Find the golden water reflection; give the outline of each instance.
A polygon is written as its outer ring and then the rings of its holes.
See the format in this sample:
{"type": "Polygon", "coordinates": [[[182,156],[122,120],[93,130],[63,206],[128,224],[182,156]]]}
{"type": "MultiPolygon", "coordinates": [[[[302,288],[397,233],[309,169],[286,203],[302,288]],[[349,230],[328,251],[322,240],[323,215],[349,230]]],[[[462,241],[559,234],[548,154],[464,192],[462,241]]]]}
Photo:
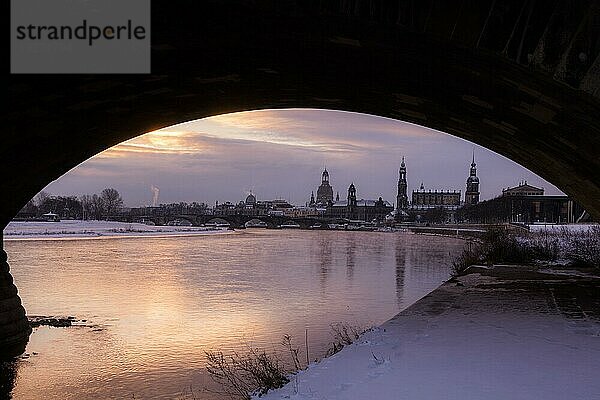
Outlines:
{"type": "MultiPolygon", "coordinates": [[[[0,383],[12,387],[14,399],[173,398],[191,386],[198,389],[212,385],[204,370],[204,351],[213,349],[238,350],[248,344],[278,351],[282,335],[291,334],[303,349],[305,328],[309,330],[311,358],[321,356],[329,344],[328,326],[336,321],[359,325],[380,324],[440,284],[449,275],[448,255],[462,250],[462,242],[454,239],[388,233],[354,232],[248,230],[237,234],[162,238],[123,238],[111,240],[17,241],[5,243],[13,273],[29,315],[71,315],[88,320],[85,327],[57,328],[41,327],[33,333],[27,351],[31,356],[10,369],[17,378],[0,383]]],[[[214,398],[203,392],[199,398],[214,398]]]]}

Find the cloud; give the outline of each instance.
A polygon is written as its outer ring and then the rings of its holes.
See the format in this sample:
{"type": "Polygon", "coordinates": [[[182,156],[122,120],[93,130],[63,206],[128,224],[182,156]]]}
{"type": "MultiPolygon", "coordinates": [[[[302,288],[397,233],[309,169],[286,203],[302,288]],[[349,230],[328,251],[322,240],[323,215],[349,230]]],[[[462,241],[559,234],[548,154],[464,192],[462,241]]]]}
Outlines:
{"type": "Polygon", "coordinates": [[[420,140],[435,141],[441,140],[443,135],[438,132],[411,124],[383,118],[348,112],[324,110],[308,110],[292,109],[290,110],[262,110],[223,115],[178,125],[167,129],[184,129],[206,135],[227,139],[241,139],[261,142],[287,145],[295,147],[306,147],[321,151],[357,152],[363,150],[385,149],[391,146],[397,146],[398,139],[412,137],[420,140]]]}
{"type": "Polygon", "coordinates": [[[416,189],[422,180],[429,189],[464,190],[472,149],[476,149],[483,198],[495,197],[503,188],[524,179],[555,191],[552,186],[522,167],[490,151],[456,137],[408,123],[360,114],[336,111],[291,109],[287,110],[265,110],[223,115],[172,126],[131,139],[103,152],[80,165],[51,185],[50,191],[55,193],[80,194],[110,186],[120,189],[127,205],[148,204],[148,186],[159,186],[161,201],[205,201],[213,205],[214,201],[239,201],[250,188],[262,199],[280,196],[302,205],[318,186],[323,165],[327,164],[334,188],[343,198],[350,181],[357,185],[359,197],[374,198],[381,196],[392,202],[395,198],[398,168],[401,157],[406,156],[408,168],[409,190],[416,189]]]}
{"type": "Polygon", "coordinates": [[[204,153],[210,151],[210,144],[204,139],[202,135],[195,132],[187,131],[160,130],[151,132],[124,142],[109,149],[99,154],[99,158],[120,158],[129,156],[132,153],[148,153],[171,154],[193,154],[204,153]]]}

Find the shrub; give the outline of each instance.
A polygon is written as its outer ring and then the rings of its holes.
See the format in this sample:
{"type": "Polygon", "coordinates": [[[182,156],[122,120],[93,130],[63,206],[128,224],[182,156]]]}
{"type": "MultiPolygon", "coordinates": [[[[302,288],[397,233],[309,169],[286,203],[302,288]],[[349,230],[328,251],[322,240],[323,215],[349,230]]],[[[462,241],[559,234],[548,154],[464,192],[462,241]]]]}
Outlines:
{"type": "Polygon", "coordinates": [[[535,260],[542,261],[554,261],[558,259],[561,251],[560,240],[556,235],[547,233],[539,233],[537,234],[529,235],[529,237],[523,241],[523,245],[530,253],[530,257],[535,260]]]}
{"type": "Polygon", "coordinates": [[[507,263],[532,263],[538,261],[555,261],[562,258],[575,262],[576,264],[593,267],[600,269],[600,226],[594,226],[585,231],[575,232],[564,228],[559,231],[546,231],[531,233],[522,236],[518,236],[505,230],[497,228],[490,228],[483,237],[480,244],[472,248],[466,249],[452,261],[452,277],[463,275],[468,267],[474,264],[484,262],[488,264],[507,263]]]}
{"type": "Polygon", "coordinates": [[[207,369],[212,379],[222,387],[223,393],[237,399],[250,399],[250,392],[259,396],[266,394],[269,390],[279,388],[288,383],[287,372],[275,356],[268,355],[263,351],[250,347],[246,354],[239,354],[235,351],[232,355],[226,356],[220,351],[213,352],[211,351],[205,352],[207,363],[207,369]]]}
{"type": "Polygon", "coordinates": [[[483,238],[483,255],[487,264],[493,264],[502,262],[515,263],[526,263],[532,261],[533,255],[526,242],[518,240],[516,235],[504,229],[495,227],[487,230],[483,238]]]}
{"type": "Polygon", "coordinates": [[[574,233],[565,231],[561,232],[563,241],[566,243],[565,255],[574,261],[593,267],[600,269],[600,226],[591,226],[587,231],[574,233]]]}
{"type": "Polygon", "coordinates": [[[479,246],[474,248],[465,248],[461,254],[454,259],[452,263],[452,267],[451,276],[454,277],[460,276],[465,274],[467,269],[471,266],[480,263],[479,250],[479,246]]]}

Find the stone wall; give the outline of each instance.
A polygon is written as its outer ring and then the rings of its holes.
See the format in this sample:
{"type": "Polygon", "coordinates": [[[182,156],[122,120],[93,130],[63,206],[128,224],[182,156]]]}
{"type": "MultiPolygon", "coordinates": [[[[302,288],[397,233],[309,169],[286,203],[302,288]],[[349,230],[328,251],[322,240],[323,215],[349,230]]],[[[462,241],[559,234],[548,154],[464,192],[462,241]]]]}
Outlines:
{"type": "Polygon", "coordinates": [[[7,260],[7,253],[2,249],[0,249],[0,359],[4,359],[13,357],[22,354],[28,341],[32,330],[28,321],[17,290],[12,278],[7,260]]]}

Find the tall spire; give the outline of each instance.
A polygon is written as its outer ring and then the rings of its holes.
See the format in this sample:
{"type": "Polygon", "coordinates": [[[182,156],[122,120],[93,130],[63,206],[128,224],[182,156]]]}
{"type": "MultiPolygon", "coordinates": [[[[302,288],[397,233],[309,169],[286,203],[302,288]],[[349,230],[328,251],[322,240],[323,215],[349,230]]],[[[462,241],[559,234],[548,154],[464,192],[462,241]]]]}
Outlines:
{"type": "Polygon", "coordinates": [[[402,156],[402,160],[400,165],[399,174],[398,184],[397,188],[396,207],[399,210],[408,208],[407,183],[407,178],[406,169],[405,158],[406,157],[402,156]]]}
{"type": "Polygon", "coordinates": [[[326,165],[322,174],[322,182],[329,182],[329,174],[327,170],[326,165]]]}
{"type": "Polygon", "coordinates": [[[470,168],[470,176],[476,176],[476,164],[474,158],[474,150],[473,148],[472,162],[470,168]]]}
{"type": "Polygon", "coordinates": [[[472,159],[472,163],[471,163],[469,176],[467,179],[466,183],[465,204],[469,205],[473,205],[479,203],[479,198],[480,194],[479,187],[479,179],[477,176],[477,170],[475,161],[474,156],[474,150],[473,148],[472,159]]]}

